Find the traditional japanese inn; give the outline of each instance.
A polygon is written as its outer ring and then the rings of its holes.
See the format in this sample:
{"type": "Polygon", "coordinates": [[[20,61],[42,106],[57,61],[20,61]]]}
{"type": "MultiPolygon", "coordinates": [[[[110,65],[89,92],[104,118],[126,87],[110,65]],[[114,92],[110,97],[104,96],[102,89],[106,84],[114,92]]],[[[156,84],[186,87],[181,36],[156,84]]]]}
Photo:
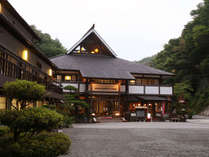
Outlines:
{"type": "Polygon", "coordinates": [[[131,112],[137,109],[137,108],[146,110],[153,119],[157,113],[165,113],[169,107],[170,97],[173,93],[172,85],[163,84],[163,81],[167,78],[172,76],[173,74],[137,63],[128,61],[117,57],[117,55],[96,31],[93,25],[87,33],[70,49],[66,55],[51,58],[51,61],[59,68],[55,73],[56,80],[61,83],[63,87],[70,85],[76,87],[81,99],[86,100],[91,106],[91,112],[96,114],[98,116],[123,116],[127,112],[131,112]]]}
{"type": "Polygon", "coordinates": [[[43,101],[30,105],[33,106],[40,106],[43,104],[54,104],[58,105],[63,102],[63,95],[69,92],[76,93],[80,99],[85,100],[90,106],[89,113],[93,113],[97,116],[124,117],[127,112],[132,113],[137,110],[141,110],[153,119],[159,115],[165,114],[168,110],[171,102],[171,97],[173,94],[173,87],[169,84],[164,84],[165,80],[173,76],[173,74],[134,62],[119,58],[115,52],[111,48],[97,32],[94,25],[90,28],[78,42],[70,48],[67,54],[54,57],[49,59],[35,46],[35,42],[40,40],[39,36],[35,33],[22,17],[16,11],[7,0],[1,0],[0,3],[0,109],[12,109],[12,106],[18,106],[17,100],[8,100],[2,90],[3,84],[8,81],[23,80],[34,81],[45,86],[47,91],[43,101]],[[75,87],[75,91],[64,90],[63,88],[69,85],[75,87]]]}

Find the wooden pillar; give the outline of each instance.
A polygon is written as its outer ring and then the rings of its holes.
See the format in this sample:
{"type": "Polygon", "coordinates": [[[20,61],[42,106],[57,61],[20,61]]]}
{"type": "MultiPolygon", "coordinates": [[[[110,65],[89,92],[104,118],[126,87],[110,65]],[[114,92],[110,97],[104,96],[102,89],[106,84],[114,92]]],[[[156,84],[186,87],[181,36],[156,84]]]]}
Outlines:
{"type": "Polygon", "coordinates": [[[127,79],[126,81],[126,85],[125,83],[126,89],[125,87],[126,91],[125,90],[126,94],[129,94],[129,84],[127,79]]]}
{"type": "Polygon", "coordinates": [[[79,97],[80,95],[80,76],[78,72],[77,76],[78,86],[78,91],[77,89],[78,95],[79,97]]]}

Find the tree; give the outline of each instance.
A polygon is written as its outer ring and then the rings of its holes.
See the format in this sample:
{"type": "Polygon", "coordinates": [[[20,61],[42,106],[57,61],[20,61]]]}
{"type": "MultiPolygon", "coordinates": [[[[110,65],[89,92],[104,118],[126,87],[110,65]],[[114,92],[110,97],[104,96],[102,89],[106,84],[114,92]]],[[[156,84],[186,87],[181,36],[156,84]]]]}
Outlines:
{"type": "MultiPolygon", "coordinates": [[[[76,94],[77,88],[76,88],[72,86],[67,86],[63,89],[70,91],[70,93],[69,94],[65,94],[64,99],[64,104],[60,105],[59,106],[60,111],[57,112],[59,112],[61,111],[64,115],[71,116],[75,117],[75,120],[78,121],[82,120],[83,116],[85,116],[86,113],[85,113],[88,108],[89,108],[89,104],[85,102],[86,101],[80,99],[78,95],[76,94]]],[[[86,116],[88,116],[87,114],[86,116]]]]}
{"type": "Polygon", "coordinates": [[[53,129],[57,129],[63,126],[63,116],[55,111],[50,110],[45,108],[39,108],[41,107],[37,108],[31,108],[18,111],[16,110],[10,110],[2,111],[0,114],[0,120],[1,124],[8,126],[12,132],[14,136],[14,140],[17,141],[20,136],[24,136],[29,135],[31,136],[36,135],[43,131],[47,131],[51,132],[53,129]]]}
{"type": "Polygon", "coordinates": [[[41,41],[34,44],[41,50],[42,54],[43,53],[48,57],[53,57],[58,55],[65,54],[67,51],[67,49],[63,46],[59,40],[60,39],[52,39],[50,35],[46,33],[42,33],[42,31],[38,30],[33,24],[31,27],[41,39],[41,41]]]}
{"type": "Polygon", "coordinates": [[[207,92],[209,88],[209,75],[208,71],[209,67],[209,10],[209,0],[205,0],[198,5],[198,9],[192,11],[191,14],[193,16],[193,20],[187,24],[185,26],[180,37],[176,39],[172,39],[165,45],[163,50],[157,54],[155,58],[152,59],[150,64],[154,67],[171,72],[177,74],[168,81],[173,84],[176,83],[175,87],[176,93],[180,93],[184,95],[189,98],[188,104],[190,108],[195,110],[196,114],[202,110],[209,105],[209,100],[207,92]]]}
{"type": "Polygon", "coordinates": [[[15,107],[18,111],[18,105],[20,102],[20,108],[23,109],[27,106],[29,102],[34,102],[41,99],[44,96],[45,92],[45,87],[41,85],[37,84],[39,83],[23,80],[15,80],[17,81],[7,82],[3,85],[3,91],[4,91],[6,95],[10,100],[15,99],[17,100],[16,103],[17,106],[15,107]]]}

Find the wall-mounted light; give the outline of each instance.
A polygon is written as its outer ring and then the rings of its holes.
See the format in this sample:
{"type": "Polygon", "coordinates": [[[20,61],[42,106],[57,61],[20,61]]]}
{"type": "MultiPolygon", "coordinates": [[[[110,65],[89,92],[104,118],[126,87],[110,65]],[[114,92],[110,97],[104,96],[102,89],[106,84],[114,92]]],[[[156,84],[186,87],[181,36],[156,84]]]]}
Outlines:
{"type": "Polygon", "coordinates": [[[52,73],[52,69],[49,69],[48,74],[50,76],[52,76],[53,72],[52,73]]]}
{"type": "Polygon", "coordinates": [[[23,50],[22,54],[22,58],[23,60],[28,61],[28,50],[23,50]]]}

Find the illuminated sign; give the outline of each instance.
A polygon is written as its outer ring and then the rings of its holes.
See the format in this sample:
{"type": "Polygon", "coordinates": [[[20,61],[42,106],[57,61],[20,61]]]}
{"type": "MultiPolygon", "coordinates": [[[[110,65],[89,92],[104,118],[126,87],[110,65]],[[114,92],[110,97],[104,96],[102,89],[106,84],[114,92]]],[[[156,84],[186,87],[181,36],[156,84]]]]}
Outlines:
{"type": "Polygon", "coordinates": [[[92,91],[98,92],[102,92],[100,91],[105,92],[118,92],[119,90],[119,85],[117,84],[92,84],[92,91]]]}

